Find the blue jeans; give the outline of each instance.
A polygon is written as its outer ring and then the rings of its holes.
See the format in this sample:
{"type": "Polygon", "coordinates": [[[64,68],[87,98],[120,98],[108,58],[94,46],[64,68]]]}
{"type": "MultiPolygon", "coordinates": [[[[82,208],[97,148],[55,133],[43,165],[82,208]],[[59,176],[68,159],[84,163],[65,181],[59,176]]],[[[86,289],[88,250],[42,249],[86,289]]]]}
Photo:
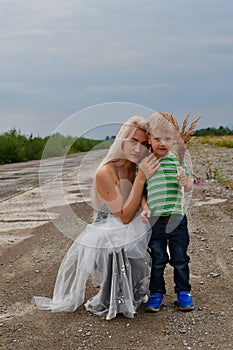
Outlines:
{"type": "Polygon", "coordinates": [[[189,283],[189,268],[188,264],[190,259],[187,254],[187,250],[189,243],[189,236],[187,224],[187,219],[186,215],[184,216],[176,214],[168,216],[152,217],[150,221],[152,226],[152,235],[149,243],[149,247],[151,250],[152,265],[150,285],[150,292],[159,292],[165,294],[166,292],[164,276],[164,271],[167,263],[174,267],[174,274],[175,292],[184,291],[191,291],[191,286],[189,283]],[[169,249],[169,255],[167,251],[167,246],[169,249]]]}

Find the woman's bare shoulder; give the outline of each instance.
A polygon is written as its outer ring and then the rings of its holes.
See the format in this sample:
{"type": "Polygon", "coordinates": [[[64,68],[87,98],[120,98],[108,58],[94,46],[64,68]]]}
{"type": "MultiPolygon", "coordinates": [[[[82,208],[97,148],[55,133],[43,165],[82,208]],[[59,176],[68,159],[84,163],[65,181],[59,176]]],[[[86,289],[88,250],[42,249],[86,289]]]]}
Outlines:
{"type": "Polygon", "coordinates": [[[109,188],[113,186],[113,184],[117,185],[118,181],[118,179],[116,171],[114,167],[111,163],[109,163],[104,165],[97,171],[96,176],[96,184],[98,189],[100,190],[100,188],[109,188]]]}
{"type": "Polygon", "coordinates": [[[108,176],[112,177],[116,177],[116,172],[113,165],[111,163],[107,163],[102,166],[101,167],[97,172],[96,176],[99,177],[106,177],[104,176],[110,177],[108,176]]]}
{"type": "Polygon", "coordinates": [[[114,186],[117,186],[118,180],[115,170],[113,166],[109,164],[104,164],[98,171],[96,175],[96,188],[98,192],[102,197],[103,199],[108,200],[109,200],[109,195],[114,193],[114,197],[115,195],[116,187],[114,186]]]}

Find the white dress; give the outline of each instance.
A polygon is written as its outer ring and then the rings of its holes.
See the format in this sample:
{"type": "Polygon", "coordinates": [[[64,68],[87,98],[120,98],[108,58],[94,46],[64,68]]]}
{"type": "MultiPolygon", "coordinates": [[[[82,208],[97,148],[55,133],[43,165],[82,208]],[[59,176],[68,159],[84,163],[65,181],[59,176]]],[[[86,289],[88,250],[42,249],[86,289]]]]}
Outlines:
{"type": "Polygon", "coordinates": [[[39,309],[50,310],[53,312],[70,311],[74,311],[85,302],[85,291],[87,278],[91,276],[94,286],[100,286],[99,293],[84,303],[85,309],[97,315],[102,316],[109,320],[115,317],[118,313],[122,313],[126,317],[133,318],[142,301],[148,290],[149,284],[151,265],[151,259],[147,249],[148,243],[150,236],[150,227],[142,223],[138,213],[133,220],[128,224],[123,224],[120,219],[109,213],[99,216],[92,224],[88,224],[85,229],[77,238],[69,249],[63,260],[59,269],[52,298],[33,296],[33,302],[39,309]]]}

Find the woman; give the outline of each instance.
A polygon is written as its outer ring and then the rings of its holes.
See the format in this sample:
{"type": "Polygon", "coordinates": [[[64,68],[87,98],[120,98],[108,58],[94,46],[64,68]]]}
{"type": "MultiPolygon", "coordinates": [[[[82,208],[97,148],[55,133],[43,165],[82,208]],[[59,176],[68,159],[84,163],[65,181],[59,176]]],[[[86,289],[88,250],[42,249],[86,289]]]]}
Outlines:
{"type": "Polygon", "coordinates": [[[159,161],[151,154],[147,156],[147,139],[146,122],[142,117],[134,116],[129,119],[121,128],[107,155],[98,168],[95,177],[92,189],[92,198],[93,208],[98,210],[98,214],[93,223],[88,225],[71,246],[63,260],[58,273],[54,289],[53,299],[41,297],[34,297],[33,301],[38,308],[55,312],[64,311],[74,311],[84,302],[86,282],[91,275],[93,284],[101,286],[98,294],[85,303],[85,308],[92,313],[102,316],[109,320],[115,317],[118,313],[123,313],[127,317],[133,318],[148,289],[150,272],[150,257],[146,250],[149,238],[148,226],[142,223],[138,214],[146,180],[152,176],[159,166],[159,161]],[[136,166],[140,162],[136,176],[136,166]]]}

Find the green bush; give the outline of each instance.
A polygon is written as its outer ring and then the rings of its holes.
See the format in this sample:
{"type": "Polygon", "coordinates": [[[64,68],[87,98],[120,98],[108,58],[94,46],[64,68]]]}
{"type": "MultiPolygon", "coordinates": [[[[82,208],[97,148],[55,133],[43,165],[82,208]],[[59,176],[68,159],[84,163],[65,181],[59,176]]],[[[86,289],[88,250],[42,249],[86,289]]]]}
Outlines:
{"type": "Polygon", "coordinates": [[[210,127],[203,129],[196,130],[193,136],[218,136],[233,135],[233,130],[227,127],[220,126],[219,128],[210,127]]]}
{"type": "Polygon", "coordinates": [[[33,135],[27,136],[21,134],[21,132],[15,129],[11,129],[11,130],[0,135],[0,164],[14,163],[32,160],[38,160],[42,158],[46,158],[60,156],[64,156],[68,154],[81,152],[85,152],[89,151],[95,147],[96,148],[99,144],[99,148],[107,147],[104,141],[88,139],[81,137],[80,138],[69,136],[65,136],[61,134],[57,133],[43,138],[39,137],[33,137],[33,135]],[[104,146],[100,145],[104,144],[104,146]]]}
{"type": "Polygon", "coordinates": [[[92,149],[102,142],[98,140],[88,139],[81,137],[79,139],[78,137],[72,145],[71,150],[70,148],[70,153],[85,152],[86,152],[92,149]]]}
{"type": "Polygon", "coordinates": [[[0,164],[1,164],[26,161],[26,138],[19,133],[14,129],[13,129],[8,132],[7,132],[2,135],[0,135],[0,164]]]}

